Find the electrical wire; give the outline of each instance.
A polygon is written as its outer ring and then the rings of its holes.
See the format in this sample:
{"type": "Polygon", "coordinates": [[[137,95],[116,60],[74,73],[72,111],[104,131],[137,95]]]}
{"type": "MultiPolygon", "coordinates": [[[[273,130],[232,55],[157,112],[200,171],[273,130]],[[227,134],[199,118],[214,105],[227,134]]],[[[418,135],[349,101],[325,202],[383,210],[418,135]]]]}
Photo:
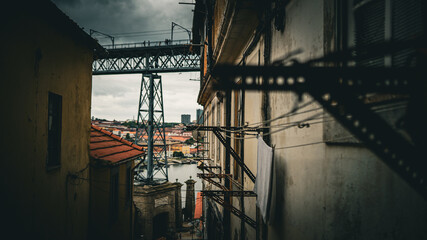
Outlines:
{"type": "MultiPolygon", "coordinates": [[[[403,104],[398,104],[398,106],[392,105],[394,106],[385,106],[378,108],[375,109],[375,112],[379,113],[384,112],[406,108],[406,103],[401,103],[403,104]]],[[[295,116],[297,115],[306,113],[323,109],[322,107],[318,108],[312,109],[306,111],[300,112],[296,112],[291,114],[287,113],[280,116],[274,119],[272,119],[273,121],[278,120],[282,118],[295,116]]],[[[273,128],[286,125],[289,125],[293,123],[301,123],[301,121],[295,121],[293,122],[285,123],[281,124],[273,125],[266,127],[262,127],[265,128],[273,128]]],[[[220,131],[235,133],[245,132],[245,129],[233,130],[228,130],[224,128],[219,128],[222,130],[220,131]]],[[[324,118],[330,114],[325,113],[324,112],[325,116],[321,116],[317,118],[313,118],[312,120],[317,119],[324,118]]],[[[326,118],[334,118],[330,116],[326,118]]],[[[261,123],[265,123],[268,121],[265,121],[261,123]]]]}
{"type": "MultiPolygon", "coordinates": [[[[109,35],[116,36],[126,35],[143,34],[149,33],[166,32],[171,33],[171,29],[163,29],[161,30],[151,30],[147,31],[133,32],[116,33],[113,33],[109,35]]],[[[174,34],[176,32],[186,32],[188,31],[182,30],[174,30],[174,34]]]]}
{"type": "MultiPolygon", "coordinates": [[[[299,107],[295,107],[290,111],[286,113],[272,119],[267,120],[259,122],[253,123],[246,125],[240,127],[248,127],[255,128],[259,128],[268,123],[282,119],[286,117],[289,117],[297,115],[314,111],[321,110],[322,108],[323,107],[316,108],[301,112],[297,112],[297,111],[302,109],[311,104],[315,101],[313,100],[299,107]]],[[[246,131],[246,129],[232,130],[228,130],[222,127],[221,126],[221,131],[234,133],[238,132],[242,132],[246,131]]],[[[270,128],[268,127],[262,127],[265,128],[270,128]]]]}
{"type": "MultiPolygon", "coordinates": [[[[313,114],[312,116],[300,121],[297,122],[299,123],[289,125],[284,127],[277,130],[262,134],[264,135],[262,136],[271,135],[280,132],[293,127],[297,126],[302,123],[306,122],[310,120],[312,120],[312,118],[316,118],[318,116],[323,114],[324,113],[313,114]]],[[[242,140],[253,139],[257,138],[257,136],[249,137],[240,137],[224,136],[225,138],[229,138],[233,140],[242,140]]]]}

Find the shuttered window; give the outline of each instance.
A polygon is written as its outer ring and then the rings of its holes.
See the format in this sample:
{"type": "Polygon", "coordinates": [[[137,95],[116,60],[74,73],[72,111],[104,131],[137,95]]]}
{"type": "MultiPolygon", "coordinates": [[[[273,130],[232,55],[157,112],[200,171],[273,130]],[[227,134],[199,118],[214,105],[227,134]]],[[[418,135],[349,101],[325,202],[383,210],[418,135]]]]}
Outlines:
{"type": "MultiPolygon", "coordinates": [[[[354,34],[354,43],[357,48],[365,48],[386,41],[398,42],[417,38],[423,34],[423,22],[422,11],[423,7],[422,0],[353,0],[354,34]]],[[[395,53],[389,56],[382,56],[366,57],[359,59],[357,63],[359,66],[380,67],[386,66],[403,67],[408,66],[414,63],[414,49],[407,49],[395,53]]]]}

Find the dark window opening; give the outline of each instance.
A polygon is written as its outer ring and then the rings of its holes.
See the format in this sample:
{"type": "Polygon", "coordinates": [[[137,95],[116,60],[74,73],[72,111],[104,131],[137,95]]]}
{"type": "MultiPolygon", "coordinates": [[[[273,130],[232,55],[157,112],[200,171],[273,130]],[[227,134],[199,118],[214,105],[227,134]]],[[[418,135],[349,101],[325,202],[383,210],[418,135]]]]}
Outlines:
{"type": "Polygon", "coordinates": [[[61,150],[61,141],[62,119],[62,96],[51,92],[49,92],[48,99],[48,149],[46,165],[47,169],[51,169],[56,168],[60,166],[61,150]]]}
{"type": "Polygon", "coordinates": [[[163,237],[170,237],[169,234],[168,230],[169,224],[169,216],[168,212],[162,212],[164,213],[160,213],[153,218],[153,233],[154,239],[157,239],[163,237]]]}
{"type": "Polygon", "coordinates": [[[110,222],[113,223],[118,219],[118,204],[119,182],[119,178],[118,167],[113,167],[115,168],[111,168],[110,177],[110,222]]]}

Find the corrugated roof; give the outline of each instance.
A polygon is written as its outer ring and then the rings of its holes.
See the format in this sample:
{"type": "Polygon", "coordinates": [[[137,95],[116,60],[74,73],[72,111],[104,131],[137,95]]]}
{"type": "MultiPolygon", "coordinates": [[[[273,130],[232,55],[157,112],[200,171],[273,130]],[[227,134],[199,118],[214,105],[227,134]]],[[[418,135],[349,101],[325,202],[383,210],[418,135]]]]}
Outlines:
{"type": "Polygon", "coordinates": [[[144,154],[143,148],[137,145],[117,136],[92,124],[91,128],[90,141],[90,156],[94,159],[107,161],[113,163],[118,163],[122,161],[130,160],[140,156],[144,154]]]}

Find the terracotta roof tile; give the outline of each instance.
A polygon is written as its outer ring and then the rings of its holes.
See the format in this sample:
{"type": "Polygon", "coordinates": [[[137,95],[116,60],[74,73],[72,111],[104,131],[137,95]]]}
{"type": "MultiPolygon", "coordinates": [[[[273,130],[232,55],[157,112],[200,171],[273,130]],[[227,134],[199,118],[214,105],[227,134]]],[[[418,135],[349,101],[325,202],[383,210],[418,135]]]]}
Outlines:
{"type": "Polygon", "coordinates": [[[91,126],[90,143],[90,156],[94,159],[108,161],[112,163],[116,163],[138,157],[144,154],[143,148],[142,147],[123,139],[99,127],[93,125],[91,126]]]}

